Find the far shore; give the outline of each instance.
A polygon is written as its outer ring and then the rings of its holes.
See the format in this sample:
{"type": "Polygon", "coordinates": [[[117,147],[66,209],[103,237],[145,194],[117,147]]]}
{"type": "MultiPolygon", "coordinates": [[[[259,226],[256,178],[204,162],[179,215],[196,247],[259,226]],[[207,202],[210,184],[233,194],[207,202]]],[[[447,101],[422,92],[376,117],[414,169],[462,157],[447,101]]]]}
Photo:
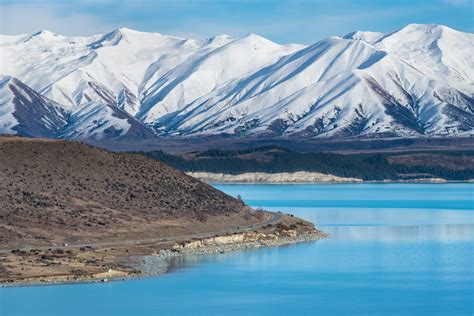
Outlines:
{"type": "Polygon", "coordinates": [[[357,178],[340,177],[333,175],[314,172],[298,171],[300,172],[288,173],[261,173],[261,172],[237,174],[212,173],[204,172],[188,172],[187,174],[200,180],[208,183],[225,184],[337,184],[360,183],[430,183],[434,184],[453,183],[473,183],[474,179],[468,180],[448,180],[441,178],[419,178],[402,180],[404,179],[393,180],[389,179],[379,181],[373,180],[369,180],[369,181],[357,178]]]}

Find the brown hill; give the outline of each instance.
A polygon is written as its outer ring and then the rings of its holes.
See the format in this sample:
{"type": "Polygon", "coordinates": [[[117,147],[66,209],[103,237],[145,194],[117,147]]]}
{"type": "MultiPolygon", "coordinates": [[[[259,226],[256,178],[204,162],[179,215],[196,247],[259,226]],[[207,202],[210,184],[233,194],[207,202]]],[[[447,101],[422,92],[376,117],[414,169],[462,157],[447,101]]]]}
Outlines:
{"type": "Polygon", "coordinates": [[[261,221],[241,202],[193,178],[151,159],[133,154],[110,152],[79,143],[14,137],[0,137],[0,242],[4,248],[28,245],[44,245],[93,241],[137,239],[142,238],[198,233],[228,229],[241,225],[249,225],[261,221]]]}

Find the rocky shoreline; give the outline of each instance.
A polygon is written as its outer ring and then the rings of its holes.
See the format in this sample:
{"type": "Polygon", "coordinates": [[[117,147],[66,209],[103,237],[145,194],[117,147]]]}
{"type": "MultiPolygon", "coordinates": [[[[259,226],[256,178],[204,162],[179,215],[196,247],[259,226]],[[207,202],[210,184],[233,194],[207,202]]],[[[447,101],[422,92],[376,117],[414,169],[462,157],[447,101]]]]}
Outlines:
{"type": "Polygon", "coordinates": [[[330,236],[322,231],[316,230],[310,232],[298,233],[295,231],[290,230],[274,233],[268,234],[256,232],[250,232],[225,236],[219,236],[210,238],[191,241],[184,243],[177,243],[172,248],[163,250],[156,254],[138,258],[133,267],[142,272],[144,276],[160,275],[169,272],[170,262],[172,258],[183,256],[192,256],[223,253],[267,247],[274,247],[304,242],[316,241],[330,236]]]}
{"type": "Polygon", "coordinates": [[[289,229],[288,227],[270,232],[253,231],[177,242],[164,249],[162,249],[153,254],[130,257],[125,265],[129,268],[129,271],[118,269],[111,269],[99,273],[83,275],[62,275],[27,278],[9,283],[0,284],[0,287],[36,286],[70,284],[89,283],[99,283],[137,279],[152,276],[162,275],[169,272],[171,259],[177,257],[224,253],[264,247],[273,247],[304,242],[314,241],[330,237],[325,233],[316,229],[308,231],[300,231],[296,229],[289,229]]]}

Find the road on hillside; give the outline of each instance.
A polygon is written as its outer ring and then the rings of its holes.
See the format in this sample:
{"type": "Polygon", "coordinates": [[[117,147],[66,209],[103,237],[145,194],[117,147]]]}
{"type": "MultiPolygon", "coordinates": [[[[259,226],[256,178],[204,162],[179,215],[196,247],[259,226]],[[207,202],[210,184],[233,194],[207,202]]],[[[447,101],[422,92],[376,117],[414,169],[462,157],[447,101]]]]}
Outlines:
{"type": "Polygon", "coordinates": [[[250,225],[252,226],[241,227],[213,232],[197,234],[182,235],[176,236],[153,238],[134,240],[114,241],[106,242],[88,243],[54,246],[55,245],[47,246],[25,246],[21,248],[0,249],[0,254],[10,253],[13,250],[25,250],[25,251],[33,249],[42,250],[53,250],[62,249],[62,250],[75,248],[90,247],[111,247],[116,246],[137,245],[151,243],[155,243],[185,240],[195,238],[206,238],[213,237],[216,235],[220,235],[241,233],[253,230],[257,228],[260,228],[266,225],[277,223],[282,218],[282,213],[266,211],[267,214],[272,215],[269,219],[261,223],[250,225]]]}

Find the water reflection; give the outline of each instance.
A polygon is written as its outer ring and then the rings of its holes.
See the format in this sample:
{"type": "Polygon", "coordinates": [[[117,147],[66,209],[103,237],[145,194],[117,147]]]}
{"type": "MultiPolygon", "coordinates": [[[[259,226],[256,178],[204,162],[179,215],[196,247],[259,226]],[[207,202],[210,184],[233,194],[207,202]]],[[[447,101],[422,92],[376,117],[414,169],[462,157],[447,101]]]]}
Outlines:
{"type": "Polygon", "coordinates": [[[406,226],[393,227],[385,226],[320,226],[320,228],[330,234],[332,240],[342,241],[359,242],[424,242],[432,241],[439,242],[474,242],[474,224],[447,224],[443,225],[428,225],[406,226]]]}
{"type": "Polygon", "coordinates": [[[467,210],[438,209],[402,208],[348,208],[337,206],[328,208],[320,207],[275,207],[267,208],[276,211],[280,211],[286,213],[291,213],[295,215],[308,220],[318,225],[331,226],[347,225],[382,226],[402,226],[448,224],[474,224],[474,212],[467,210]]]}

